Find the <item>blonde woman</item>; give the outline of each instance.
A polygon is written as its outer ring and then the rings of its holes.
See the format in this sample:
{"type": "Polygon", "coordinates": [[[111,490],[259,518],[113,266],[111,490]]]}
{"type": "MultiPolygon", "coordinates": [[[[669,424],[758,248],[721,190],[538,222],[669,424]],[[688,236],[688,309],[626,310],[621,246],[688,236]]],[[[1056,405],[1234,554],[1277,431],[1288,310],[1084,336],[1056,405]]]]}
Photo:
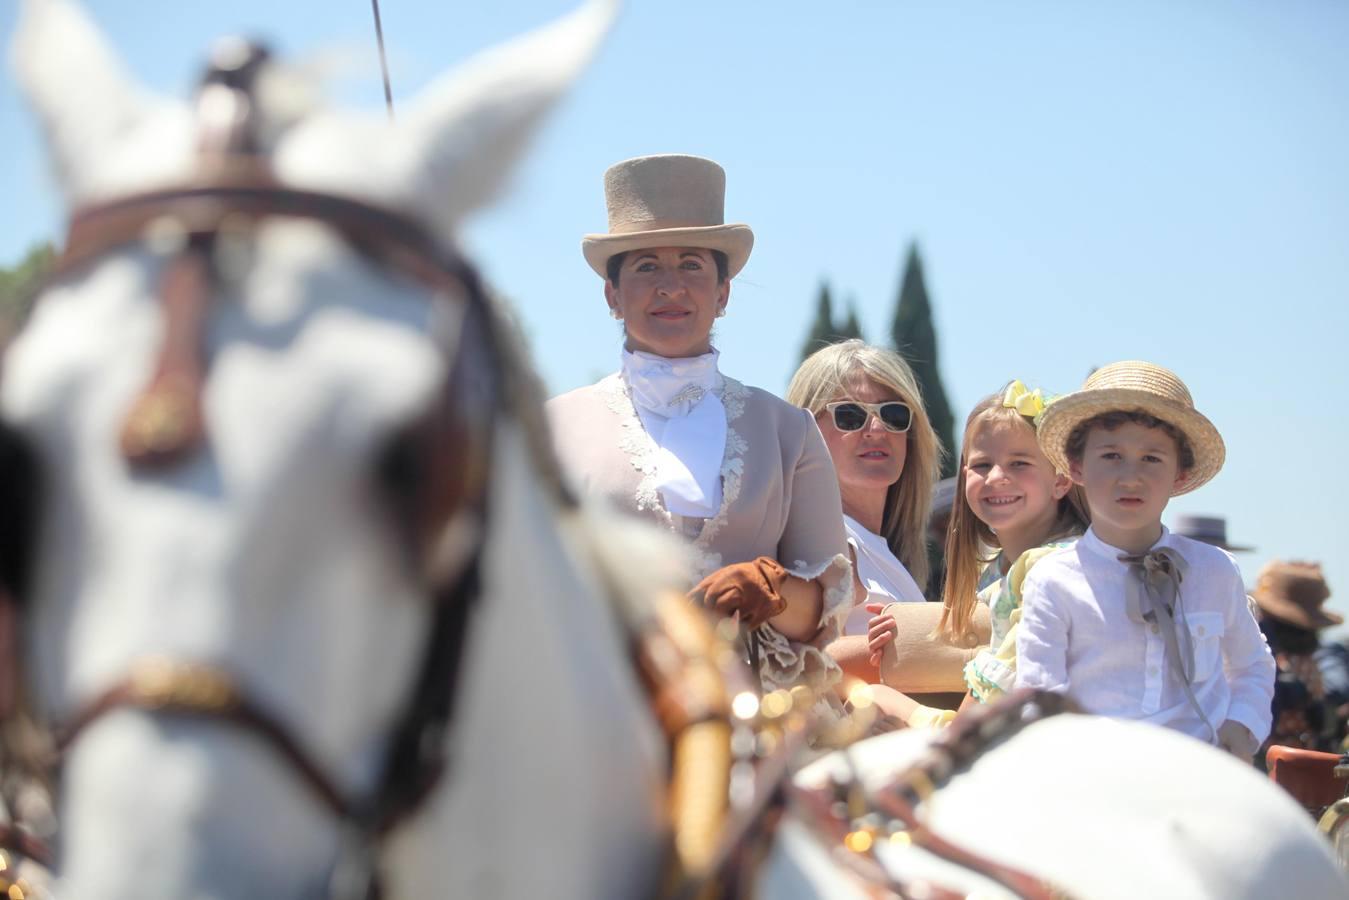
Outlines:
{"type": "MultiPolygon", "coordinates": [[[[926,539],[932,494],[943,450],[926,414],[917,380],[903,357],[893,351],[852,340],[825,347],[806,359],[793,377],[786,399],[814,414],[837,472],[849,548],[854,562],[854,607],[845,623],[844,635],[829,648],[848,673],[871,682],[878,682],[877,656],[869,648],[868,635],[870,628],[897,629],[896,618],[904,621],[906,629],[925,635],[931,632],[939,609],[926,609],[923,591],[929,577],[926,539]],[[892,607],[881,623],[872,619],[882,604],[899,604],[914,611],[892,607]]],[[[955,674],[961,661],[952,659],[955,674]]]]}

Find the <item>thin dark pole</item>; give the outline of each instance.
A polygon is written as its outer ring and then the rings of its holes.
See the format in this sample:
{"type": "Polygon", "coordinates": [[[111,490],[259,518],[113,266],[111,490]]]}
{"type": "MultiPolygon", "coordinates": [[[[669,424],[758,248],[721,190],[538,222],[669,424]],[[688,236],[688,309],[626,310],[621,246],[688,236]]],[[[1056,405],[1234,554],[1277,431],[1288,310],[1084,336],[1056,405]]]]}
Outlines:
{"type": "Polygon", "coordinates": [[[371,0],[380,59],[385,99],[390,120],[394,120],[394,111],[390,80],[387,62],[378,0],[371,0]]]}

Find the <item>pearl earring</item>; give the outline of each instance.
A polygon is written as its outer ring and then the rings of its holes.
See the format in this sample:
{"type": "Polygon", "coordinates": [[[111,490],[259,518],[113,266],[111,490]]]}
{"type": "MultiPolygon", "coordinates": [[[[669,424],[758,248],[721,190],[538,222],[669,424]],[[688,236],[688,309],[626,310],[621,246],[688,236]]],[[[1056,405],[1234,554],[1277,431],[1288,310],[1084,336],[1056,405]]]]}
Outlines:
{"type": "Polygon", "coordinates": [[[610,315],[614,320],[621,321],[623,317],[620,311],[616,308],[610,308],[610,315]]]}
{"type": "Polygon", "coordinates": [[[718,307],[714,317],[720,318],[725,316],[726,312],[725,307],[718,307]]]}

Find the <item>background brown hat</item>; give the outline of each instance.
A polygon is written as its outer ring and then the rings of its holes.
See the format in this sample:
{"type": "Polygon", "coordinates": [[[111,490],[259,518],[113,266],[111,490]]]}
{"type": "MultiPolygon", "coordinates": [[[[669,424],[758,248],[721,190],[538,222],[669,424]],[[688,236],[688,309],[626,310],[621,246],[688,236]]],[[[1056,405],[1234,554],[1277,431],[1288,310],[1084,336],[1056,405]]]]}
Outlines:
{"type": "Polygon", "coordinates": [[[607,278],[606,263],[614,254],[653,247],[695,247],[721,251],[727,255],[729,278],[738,274],[748,260],[753,244],[753,233],[747,225],[724,223],[725,173],[721,166],[711,160],[693,156],[672,154],[639,157],[613,164],[605,173],[605,193],[610,233],[585,235],[581,245],[585,259],[596,273],[607,278]]]}
{"type": "Polygon", "coordinates": [[[1262,569],[1252,594],[1263,613],[1287,623],[1311,630],[1341,624],[1344,620],[1342,616],[1322,609],[1330,593],[1319,563],[1273,560],[1262,569]]]}

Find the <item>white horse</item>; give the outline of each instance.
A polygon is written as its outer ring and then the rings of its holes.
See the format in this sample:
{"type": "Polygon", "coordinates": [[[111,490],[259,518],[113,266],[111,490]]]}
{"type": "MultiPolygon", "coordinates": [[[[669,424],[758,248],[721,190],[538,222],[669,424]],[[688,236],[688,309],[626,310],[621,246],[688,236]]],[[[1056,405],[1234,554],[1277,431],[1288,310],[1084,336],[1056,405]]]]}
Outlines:
{"type": "MultiPolygon", "coordinates": [[[[28,684],[46,720],[91,719],[70,741],[61,769],[59,895],[72,898],[324,897],[333,879],[356,885],[377,851],[386,897],[635,897],[653,891],[666,850],[664,739],[629,665],[628,649],[587,548],[547,471],[540,420],[503,391],[496,408],[469,406],[491,458],[461,460],[448,481],[486,469],[485,520],[458,514],[426,553],[411,555],[389,519],[376,471],[396,435],[434,408],[457,357],[483,350],[455,345],[465,312],[419,280],[378,265],[322,220],[276,214],[214,241],[199,318],[202,439],[165,466],[143,465],[128,457],[129,417],[172,339],[161,302],[186,224],[168,216],[147,225],[145,235],[79,261],[51,285],[4,364],[3,411],[41,458],[44,498],[26,647],[28,684]],[[430,794],[379,846],[324,804],[321,789],[256,728],[122,703],[90,718],[88,705],[116,684],[196,702],[236,690],[280,729],[336,796],[353,803],[374,790],[436,622],[424,567],[451,584],[481,538],[481,600],[471,612],[442,777],[430,794]]],[[[280,186],[402,211],[439,247],[451,247],[457,223],[495,194],[534,126],[589,58],[616,11],[597,1],[545,29],[477,59],[400,107],[397,123],[309,106],[281,67],[262,61],[245,96],[219,83],[193,105],[152,96],[132,83],[88,18],[68,0],[26,1],[12,49],[18,74],[40,121],[70,210],[203,179],[203,148],[246,134],[280,186]]],[[[155,444],[155,409],[140,408],[141,448],[155,444]]],[[[360,237],[379,243],[390,224],[380,220],[360,237]]],[[[471,398],[481,372],[460,372],[471,398]]]]}
{"type": "MultiPolygon", "coordinates": [[[[855,805],[829,833],[829,817],[818,812],[786,818],[762,871],[760,894],[778,900],[866,900],[881,882],[903,897],[949,897],[1198,898],[1233,900],[1337,898],[1349,896],[1349,881],[1306,811],[1252,767],[1187,736],[1151,725],[1070,714],[1053,715],[1018,729],[1007,710],[1001,729],[1011,737],[987,740],[988,747],[956,765],[929,733],[904,731],[867,740],[815,762],[795,775],[796,788],[855,805]],[[902,823],[875,797],[893,796],[896,784],[913,789],[908,798],[917,799],[916,822],[902,823]],[[979,859],[959,858],[932,846],[934,835],[979,859]]],[[[975,745],[986,742],[976,727],[967,729],[975,745]]]]}
{"type": "MultiPolygon", "coordinates": [[[[42,121],[68,205],[77,212],[66,264],[6,360],[0,404],[43,463],[42,518],[28,607],[27,683],[46,720],[67,725],[60,803],[59,895],[72,898],[363,897],[363,879],[378,870],[386,897],[637,897],[659,892],[670,838],[666,740],[634,675],[623,618],[648,614],[639,598],[621,607],[607,601],[622,567],[597,559],[631,529],[595,532],[558,487],[535,404],[517,378],[493,389],[490,365],[517,362],[468,273],[434,266],[462,217],[491,197],[535,122],[584,63],[613,13],[601,2],[472,65],[402,108],[397,126],[313,107],[269,60],[236,52],[192,107],[150,97],[132,85],[87,20],[66,0],[26,0],[15,45],[19,74],[42,121]],[[447,604],[470,598],[475,547],[482,595],[469,611],[457,683],[447,604]],[[362,798],[420,796],[391,831],[362,798]],[[263,200],[256,166],[221,162],[224,147],[247,148],[270,165],[263,200]],[[431,684],[458,688],[428,705],[449,719],[411,717],[431,684]],[[420,777],[383,794],[391,755],[420,777]],[[188,206],[182,186],[206,183],[209,203],[188,206]],[[423,668],[428,646],[448,669],[423,668]]],[[[1342,896],[1344,882],[1304,814],[1277,790],[1215,751],[1154,728],[1066,716],[1035,724],[983,754],[917,806],[924,828],[1078,896],[1342,896]]],[[[1005,896],[1006,886],[923,851],[922,828],[892,839],[892,813],[858,808],[789,811],[756,884],[761,897],[874,896],[852,873],[859,858],[916,897],[941,886],[1005,896]]],[[[921,786],[909,764],[934,751],[928,735],[909,733],[862,743],[797,775],[800,797],[854,777],[871,790],[895,776],[921,786]]],[[[725,783],[681,788],[715,810],[725,783]]]]}

